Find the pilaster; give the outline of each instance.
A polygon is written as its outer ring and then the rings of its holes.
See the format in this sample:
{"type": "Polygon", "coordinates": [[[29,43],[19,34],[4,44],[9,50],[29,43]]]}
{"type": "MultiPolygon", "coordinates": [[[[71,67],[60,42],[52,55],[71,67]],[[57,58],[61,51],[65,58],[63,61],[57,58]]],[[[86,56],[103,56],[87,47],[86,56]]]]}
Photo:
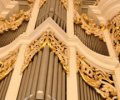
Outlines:
{"type": "Polygon", "coordinates": [[[11,79],[8,89],[8,91],[7,91],[5,100],[17,100],[17,96],[19,89],[20,84],[22,77],[21,68],[23,64],[24,60],[24,55],[26,48],[26,44],[24,45],[22,45],[19,50],[18,56],[15,64],[13,73],[11,79]]]}

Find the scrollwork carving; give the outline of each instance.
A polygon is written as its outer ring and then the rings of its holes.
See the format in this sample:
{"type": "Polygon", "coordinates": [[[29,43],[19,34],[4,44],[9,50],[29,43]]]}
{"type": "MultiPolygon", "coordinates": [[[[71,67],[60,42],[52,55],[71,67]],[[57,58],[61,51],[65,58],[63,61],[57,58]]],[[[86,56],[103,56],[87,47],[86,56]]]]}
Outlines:
{"type": "Polygon", "coordinates": [[[91,19],[85,14],[79,15],[80,14],[76,11],[74,11],[74,22],[75,24],[79,24],[80,25],[82,29],[84,29],[86,34],[90,35],[93,34],[95,36],[99,37],[100,39],[105,41],[104,38],[103,34],[103,30],[106,28],[105,25],[101,24],[102,25],[98,25],[91,19]]]}
{"type": "Polygon", "coordinates": [[[81,0],[74,0],[74,9],[77,11],[79,11],[81,3],[81,0]]]}
{"type": "MultiPolygon", "coordinates": [[[[29,4],[30,7],[31,8],[27,11],[20,10],[17,14],[13,14],[8,20],[2,17],[0,17],[0,23],[1,21],[0,28],[0,34],[3,34],[5,31],[14,30],[18,29],[21,24],[25,21],[29,21],[29,19],[31,15],[32,10],[33,8],[34,0],[27,0],[29,4]]],[[[44,5],[42,4],[44,4],[46,0],[40,0],[40,7],[44,5]]]]}
{"type": "Polygon", "coordinates": [[[15,50],[10,52],[5,58],[1,59],[0,60],[0,80],[2,80],[8,73],[9,75],[9,73],[13,68],[17,57],[18,51],[18,49],[15,50]]]}
{"type": "Polygon", "coordinates": [[[5,18],[2,22],[4,23],[0,25],[0,31],[1,35],[4,31],[14,30],[18,29],[18,28],[23,22],[24,21],[28,21],[30,16],[31,11],[30,10],[25,12],[22,10],[17,14],[15,14],[8,19],[10,20],[5,20],[5,18]]]}
{"type": "Polygon", "coordinates": [[[120,56],[120,11],[118,14],[111,19],[108,23],[108,28],[111,34],[111,37],[113,41],[113,44],[117,53],[118,56],[120,56]]]}
{"type": "Polygon", "coordinates": [[[25,58],[24,63],[22,69],[22,71],[25,70],[25,69],[28,65],[34,55],[40,50],[44,47],[46,46],[44,45],[48,45],[52,50],[58,57],[60,61],[63,65],[63,69],[67,72],[69,71],[68,64],[68,56],[67,47],[63,44],[64,43],[60,41],[55,37],[53,32],[51,31],[45,31],[47,32],[43,32],[41,36],[37,39],[32,42],[27,48],[25,54],[25,58]]]}
{"type": "Polygon", "coordinates": [[[95,89],[101,96],[107,100],[117,100],[117,90],[114,85],[114,83],[112,79],[112,75],[105,72],[96,68],[90,64],[86,62],[88,61],[85,60],[85,57],[83,57],[78,54],[77,55],[77,65],[80,73],[85,82],[87,83],[95,89]]]}
{"type": "Polygon", "coordinates": [[[68,0],[61,0],[61,1],[66,9],[67,9],[68,4],[68,0]]]}

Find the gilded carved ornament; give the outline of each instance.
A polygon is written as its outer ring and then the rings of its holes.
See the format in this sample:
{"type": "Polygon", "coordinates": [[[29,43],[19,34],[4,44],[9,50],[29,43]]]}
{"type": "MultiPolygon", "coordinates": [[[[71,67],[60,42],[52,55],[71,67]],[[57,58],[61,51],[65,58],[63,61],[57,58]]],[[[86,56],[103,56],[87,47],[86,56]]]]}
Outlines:
{"type": "MultiPolygon", "coordinates": [[[[2,17],[0,17],[0,22],[3,24],[0,24],[0,34],[4,34],[5,31],[14,30],[18,29],[20,25],[23,25],[21,24],[25,21],[29,21],[29,17],[30,18],[33,7],[34,1],[36,0],[27,0],[29,4],[30,8],[28,11],[26,11],[20,10],[17,14],[13,14],[8,20],[2,17]]],[[[40,7],[43,6],[46,0],[40,0],[40,7]]]]}
{"type": "Polygon", "coordinates": [[[85,82],[89,85],[93,87],[101,96],[107,100],[117,100],[117,90],[114,85],[114,81],[112,79],[112,75],[96,68],[90,64],[85,60],[85,57],[81,56],[78,54],[77,55],[77,64],[80,74],[85,82]]]}
{"type": "Polygon", "coordinates": [[[105,25],[101,24],[102,25],[97,25],[94,21],[94,20],[89,18],[86,14],[84,14],[78,15],[80,14],[76,11],[74,11],[74,22],[75,24],[79,24],[80,25],[82,29],[84,29],[86,34],[89,35],[93,34],[95,36],[100,37],[98,38],[104,41],[105,41],[103,33],[103,30],[106,28],[105,25]]]}
{"type": "Polygon", "coordinates": [[[77,11],[79,11],[81,3],[81,0],[75,0],[73,1],[74,5],[74,9],[77,11]]]}
{"type": "Polygon", "coordinates": [[[9,74],[13,68],[16,60],[17,59],[18,49],[15,50],[10,52],[5,58],[1,59],[0,60],[0,80],[2,80],[5,76],[9,74]]]}
{"type": "Polygon", "coordinates": [[[51,48],[51,49],[58,57],[63,66],[63,69],[67,72],[69,71],[68,62],[68,52],[67,52],[68,50],[66,46],[67,45],[62,44],[64,43],[60,41],[55,37],[53,32],[51,31],[45,31],[47,32],[43,32],[41,36],[37,39],[32,42],[27,48],[25,54],[24,65],[23,63],[22,71],[24,71],[28,66],[34,55],[47,45],[51,48]]]}
{"type": "Polygon", "coordinates": [[[17,14],[12,15],[9,19],[10,20],[2,19],[2,23],[3,22],[0,26],[0,34],[3,34],[5,31],[14,30],[18,29],[19,27],[23,22],[24,21],[28,21],[30,16],[31,11],[30,10],[25,12],[23,10],[19,10],[21,11],[17,14]]]}
{"type": "Polygon", "coordinates": [[[62,3],[67,10],[68,3],[68,0],[61,0],[62,3]]]}
{"type": "Polygon", "coordinates": [[[108,27],[111,34],[111,37],[113,41],[113,44],[117,53],[118,56],[120,56],[120,13],[118,14],[111,19],[108,23],[108,27]]]}

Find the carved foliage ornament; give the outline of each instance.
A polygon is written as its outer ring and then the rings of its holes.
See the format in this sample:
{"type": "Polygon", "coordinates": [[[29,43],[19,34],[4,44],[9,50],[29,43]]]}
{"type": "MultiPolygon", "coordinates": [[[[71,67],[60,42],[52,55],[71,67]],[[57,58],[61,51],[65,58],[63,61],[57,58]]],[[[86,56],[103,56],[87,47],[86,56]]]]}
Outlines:
{"type": "Polygon", "coordinates": [[[67,72],[69,71],[68,64],[68,56],[67,47],[60,41],[55,37],[53,32],[51,31],[45,31],[47,32],[43,32],[42,35],[43,36],[41,36],[37,39],[32,42],[28,47],[26,50],[24,64],[22,68],[22,71],[24,71],[29,64],[34,55],[44,47],[47,45],[51,48],[53,52],[57,55],[60,61],[63,65],[63,69],[67,72]]]}
{"type": "Polygon", "coordinates": [[[19,10],[21,11],[17,14],[15,14],[8,19],[10,20],[3,19],[5,18],[1,19],[3,23],[0,25],[0,34],[2,34],[6,31],[13,30],[19,29],[18,28],[23,22],[24,21],[28,21],[30,17],[31,10],[24,12],[23,10],[19,10]]]}
{"type": "MultiPolygon", "coordinates": [[[[27,0],[29,4],[30,8],[28,11],[26,11],[20,10],[17,14],[13,14],[8,20],[2,17],[0,17],[0,22],[3,24],[0,24],[0,34],[3,34],[5,31],[14,30],[18,29],[21,24],[25,21],[29,21],[30,16],[33,8],[34,0],[27,0]]],[[[40,7],[44,5],[42,4],[44,4],[46,0],[40,0],[40,7]]]]}
{"type": "Polygon", "coordinates": [[[82,77],[86,83],[87,83],[95,89],[101,96],[107,100],[117,100],[117,91],[114,85],[114,83],[112,79],[112,75],[102,71],[103,70],[100,70],[91,65],[86,62],[88,61],[85,61],[85,57],[83,57],[78,54],[77,55],[77,65],[79,69],[79,71],[82,77]]]}
{"type": "Polygon", "coordinates": [[[104,40],[103,31],[106,27],[102,24],[99,26],[91,19],[85,14],[79,15],[80,14],[76,11],[74,11],[74,22],[75,24],[79,24],[80,25],[82,29],[84,29],[86,34],[90,35],[93,34],[95,36],[99,37],[100,39],[106,41],[104,40]]]}
{"type": "Polygon", "coordinates": [[[81,3],[81,0],[74,0],[74,9],[77,11],[79,11],[81,3]]]}
{"type": "Polygon", "coordinates": [[[119,14],[118,14],[111,19],[108,24],[108,27],[111,34],[111,38],[112,38],[115,49],[119,57],[120,55],[120,11],[119,14]]]}
{"type": "Polygon", "coordinates": [[[8,54],[7,57],[6,57],[2,59],[0,59],[0,80],[2,80],[6,75],[10,73],[13,68],[17,57],[18,51],[18,49],[17,49],[13,51],[8,54]]]}
{"type": "Polygon", "coordinates": [[[68,4],[68,0],[61,0],[61,1],[66,9],[67,9],[68,4]]]}

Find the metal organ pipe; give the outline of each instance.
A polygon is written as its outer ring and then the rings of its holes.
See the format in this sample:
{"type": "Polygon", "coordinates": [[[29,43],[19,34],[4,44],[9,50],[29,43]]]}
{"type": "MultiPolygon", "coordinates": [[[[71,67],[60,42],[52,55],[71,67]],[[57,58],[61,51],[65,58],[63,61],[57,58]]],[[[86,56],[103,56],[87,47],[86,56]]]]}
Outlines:
{"type": "Polygon", "coordinates": [[[33,58],[29,65],[25,70],[23,74],[23,75],[18,95],[17,100],[49,100],[53,99],[60,100],[66,100],[66,76],[65,72],[62,68],[62,64],[60,63],[59,59],[51,50],[47,45],[46,47],[39,51],[33,58]]]}

